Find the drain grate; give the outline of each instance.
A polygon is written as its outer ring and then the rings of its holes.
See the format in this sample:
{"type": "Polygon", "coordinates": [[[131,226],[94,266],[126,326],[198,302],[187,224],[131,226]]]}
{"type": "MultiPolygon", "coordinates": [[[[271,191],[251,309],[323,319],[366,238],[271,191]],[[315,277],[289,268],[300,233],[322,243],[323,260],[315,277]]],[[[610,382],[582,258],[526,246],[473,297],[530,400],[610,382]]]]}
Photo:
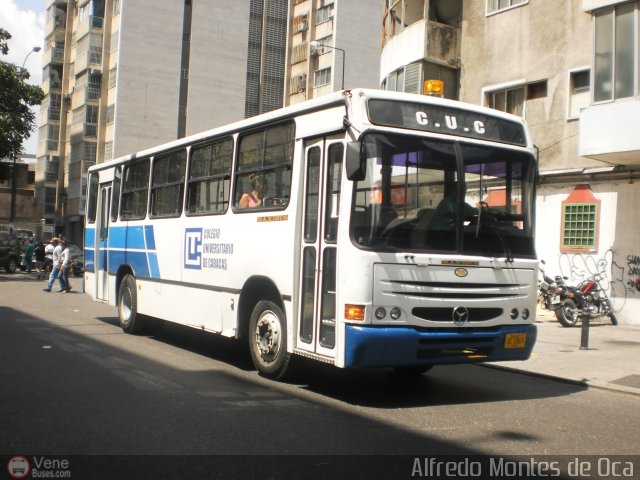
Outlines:
{"type": "Polygon", "coordinates": [[[634,375],[629,375],[613,381],[612,383],[624,386],[635,388],[640,388],[640,375],[636,374],[632,374],[634,375]]]}

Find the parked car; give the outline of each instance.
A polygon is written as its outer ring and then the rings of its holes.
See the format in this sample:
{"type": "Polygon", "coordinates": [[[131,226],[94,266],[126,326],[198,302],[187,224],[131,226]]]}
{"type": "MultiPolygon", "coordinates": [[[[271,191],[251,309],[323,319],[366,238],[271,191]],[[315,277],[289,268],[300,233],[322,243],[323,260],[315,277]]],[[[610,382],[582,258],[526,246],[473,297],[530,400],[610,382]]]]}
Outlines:
{"type": "Polygon", "coordinates": [[[4,268],[7,273],[13,273],[20,267],[20,258],[19,247],[17,239],[14,235],[7,232],[0,232],[0,268],[4,268]]]}
{"type": "Polygon", "coordinates": [[[84,254],[83,249],[77,246],[69,243],[70,257],[72,264],[71,272],[75,277],[79,277],[83,275],[84,267],[84,254]]]}

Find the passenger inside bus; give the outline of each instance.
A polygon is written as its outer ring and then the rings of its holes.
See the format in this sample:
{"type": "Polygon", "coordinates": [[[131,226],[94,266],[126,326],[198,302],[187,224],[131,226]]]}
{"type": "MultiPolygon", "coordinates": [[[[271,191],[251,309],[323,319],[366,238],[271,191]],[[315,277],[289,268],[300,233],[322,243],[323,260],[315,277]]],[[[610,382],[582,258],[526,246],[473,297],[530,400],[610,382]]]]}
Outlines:
{"type": "Polygon", "coordinates": [[[268,190],[266,180],[263,176],[256,174],[251,174],[250,179],[252,186],[252,191],[248,193],[244,193],[241,197],[238,203],[238,208],[242,209],[259,207],[263,205],[263,199],[264,195],[268,190]]]}

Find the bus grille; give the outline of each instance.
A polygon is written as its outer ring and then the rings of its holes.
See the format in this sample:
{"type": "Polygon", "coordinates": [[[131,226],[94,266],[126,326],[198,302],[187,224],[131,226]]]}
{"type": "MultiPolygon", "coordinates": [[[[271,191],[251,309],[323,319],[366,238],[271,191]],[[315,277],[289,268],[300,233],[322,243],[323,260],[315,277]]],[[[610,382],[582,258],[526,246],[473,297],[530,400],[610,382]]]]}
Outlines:
{"type": "MultiPolygon", "coordinates": [[[[426,320],[440,322],[449,322],[453,321],[453,308],[431,307],[417,307],[412,309],[412,314],[417,317],[426,320]]],[[[491,320],[500,317],[504,312],[502,308],[468,308],[469,316],[469,322],[477,322],[491,320]]]]}

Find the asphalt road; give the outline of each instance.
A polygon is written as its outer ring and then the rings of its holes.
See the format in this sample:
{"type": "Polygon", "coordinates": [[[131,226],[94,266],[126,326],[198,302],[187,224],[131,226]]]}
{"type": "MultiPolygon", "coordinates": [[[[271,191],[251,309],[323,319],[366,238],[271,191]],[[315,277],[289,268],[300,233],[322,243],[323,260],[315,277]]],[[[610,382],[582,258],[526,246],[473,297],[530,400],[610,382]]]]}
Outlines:
{"type": "Polygon", "coordinates": [[[293,478],[272,467],[274,457],[279,464],[287,464],[287,459],[308,459],[312,454],[318,470],[330,468],[324,458],[354,459],[353,468],[360,469],[359,462],[366,461],[372,470],[379,473],[391,455],[398,456],[393,467],[411,473],[411,458],[439,455],[491,455],[505,458],[521,456],[603,456],[639,454],[640,418],[636,396],[587,388],[475,365],[436,367],[426,375],[406,381],[385,370],[346,371],[302,361],[292,381],[281,383],[265,380],[253,370],[249,356],[238,342],[178,326],[167,326],[155,337],[125,335],[118,326],[115,309],[92,301],[82,293],[58,294],[42,292],[43,282],[25,274],[0,274],[0,454],[9,457],[13,455],[171,455],[176,456],[215,455],[221,472],[243,466],[258,478],[293,478]],[[237,457],[225,465],[221,455],[259,456],[237,457]]]}

